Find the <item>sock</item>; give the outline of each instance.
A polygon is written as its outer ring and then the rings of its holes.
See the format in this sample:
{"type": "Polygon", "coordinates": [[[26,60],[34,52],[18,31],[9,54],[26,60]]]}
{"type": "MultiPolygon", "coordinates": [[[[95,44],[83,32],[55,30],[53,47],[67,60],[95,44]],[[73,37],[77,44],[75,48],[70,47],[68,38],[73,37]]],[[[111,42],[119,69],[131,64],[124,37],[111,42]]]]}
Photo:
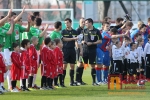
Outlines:
{"type": "Polygon", "coordinates": [[[50,87],[50,78],[47,78],[47,86],[50,87]]]}
{"type": "Polygon", "coordinates": [[[97,82],[101,82],[101,68],[98,68],[97,66],[96,71],[97,82]]]}
{"type": "Polygon", "coordinates": [[[11,81],[12,91],[15,87],[14,84],[16,83],[13,81],[11,81]]]}
{"type": "Polygon", "coordinates": [[[50,78],[50,86],[48,87],[52,88],[53,84],[52,86],[53,82],[53,80],[54,79],[50,78]]]}
{"type": "Polygon", "coordinates": [[[34,74],[33,78],[32,87],[34,87],[36,79],[37,74],[34,74]]]}
{"type": "Polygon", "coordinates": [[[139,79],[140,73],[141,72],[138,72],[136,73],[137,77],[135,78],[139,79]]]}
{"type": "Polygon", "coordinates": [[[57,86],[58,84],[58,76],[54,78],[54,85],[57,86]]]}
{"type": "Polygon", "coordinates": [[[63,77],[62,74],[59,74],[59,79],[60,85],[63,85],[62,78],[63,77]]]}
{"type": "Polygon", "coordinates": [[[29,76],[28,80],[29,82],[29,86],[31,89],[33,81],[33,76],[29,76]]]}
{"type": "Polygon", "coordinates": [[[26,79],[22,79],[23,89],[26,89],[26,79]]]}
{"type": "Polygon", "coordinates": [[[94,67],[92,70],[91,68],[91,74],[93,81],[93,83],[95,83],[96,73],[96,71],[94,67]]]}
{"type": "Polygon", "coordinates": [[[22,81],[22,79],[20,79],[20,88],[23,86],[22,81]]]}
{"type": "Polygon", "coordinates": [[[74,83],[74,70],[70,70],[70,83],[74,83]]]}
{"type": "Polygon", "coordinates": [[[101,70],[102,80],[104,83],[104,69],[102,68],[101,70]]]}
{"type": "Polygon", "coordinates": [[[64,82],[66,74],[66,70],[63,70],[63,85],[64,83],[64,82]]]}
{"type": "Polygon", "coordinates": [[[76,82],[79,82],[80,73],[80,69],[77,65],[76,74],[76,82]]]}
{"type": "Polygon", "coordinates": [[[104,70],[104,81],[107,81],[108,73],[108,68],[103,68],[104,70]]]}
{"type": "Polygon", "coordinates": [[[16,87],[17,81],[14,82],[14,87],[16,87]]]}
{"type": "Polygon", "coordinates": [[[4,86],[4,82],[1,82],[1,86],[4,86]]]}
{"type": "Polygon", "coordinates": [[[0,83],[0,91],[3,91],[3,89],[1,85],[1,81],[0,83]]]}
{"type": "Polygon", "coordinates": [[[7,78],[8,88],[9,89],[11,89],[11,79],[10,70],[8,70],[7,78]]]}
{"type": "Polygon", "coordinates": [[[84,69],[84,67],[80,67],[80,79],[79,77],[80,82],[82,82],[82,78],[84,69]]]}
{"type": "Polygon", "coordinates": [[[41,81],[41,87],[47,86],[46,85],[46,76],[42,76],[41,81]]]}

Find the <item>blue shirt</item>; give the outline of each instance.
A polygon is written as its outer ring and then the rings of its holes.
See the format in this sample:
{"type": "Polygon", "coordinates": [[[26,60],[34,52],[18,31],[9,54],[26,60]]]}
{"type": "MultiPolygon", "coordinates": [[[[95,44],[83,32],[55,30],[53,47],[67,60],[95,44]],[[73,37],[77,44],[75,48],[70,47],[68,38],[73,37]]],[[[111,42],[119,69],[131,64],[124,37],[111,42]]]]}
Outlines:
{"type": "Polygon", "coordinates": [[[104,31],[103,31],[101,35],[102,35],[102,43],[97,45],[98,49],[99,48],[103,51],[108,51],[106,48],[106,46],[110,45],[111,41],[111,36],[108,32],[104,31]]]}

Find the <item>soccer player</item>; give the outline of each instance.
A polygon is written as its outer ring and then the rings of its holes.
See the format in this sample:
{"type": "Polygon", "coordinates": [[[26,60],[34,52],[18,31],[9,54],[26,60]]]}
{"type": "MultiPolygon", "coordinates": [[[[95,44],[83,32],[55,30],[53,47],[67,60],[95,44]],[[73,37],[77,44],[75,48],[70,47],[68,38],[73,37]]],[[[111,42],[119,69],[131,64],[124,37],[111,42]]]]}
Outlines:
{"type": "Polygon", "coordinates": [[[18,43],[14,43],[12,44],[13,50],[13,51],[11,55],[12,66],[11,67],[11,84],[12,88],[11,92],[19,92],[17,88],[16,89],[17,80],[21,80],[20,79],[21,68],[22,70],[23,68],[20,55],[19,50],[19,44],[18,43]]]}
{"type": "Polygon", "coordinates": [[[66,29],[62,30],[61,35],[62,33],[63,39],[63,51],[64,55],[63,74],[63,83],[64,85],[64,81],[66,74],[66,72],[67,64],[70,63],[70,86],[73,86],[77,84],[74,82],[74,71],[76,60],[75,44],[75,40],[77,40],[77,36],[78,34],[76,30],[72,29],[71,24],[72,24],[72,20],[70,18],[66,18],[65,21],[66,29]],[[64,39],[67,38],[67,40],[64,39]]]}
{"type": "Polygon", "coordinates": [[[24,39],[21,43],[21,46],[25,49],[23,50],[22,51],[21,56],[21,60],[23,64],[24,67],[21,71],[21,72],[22,85],[23,85],[21,88],[22,91],[30,91],[26,86],[26,79],[28,79],[29,73],[31,69],[30,64],[30,59],[28,50],[30,47],[30,41],[28,39],[24,39]]]}
{"type": "MultiPolygon", "coordinates": [[[[53,84],[54,79],[57,78],[57,65],[55,55],[53,50],[55,49],[55,42],[51,41],[51,45],[49,47],[49,55],[48,56],[50,57],[49,62],[50,66],[49,64],[49,70],[50,74],[49,72],[48,75],[47,80],[49,80],[48,83],[48,85],[47,85],[49,89],[54,89],[53,84]]],[[[56,85],[58,84],[54,82],[54,85],[56,85]]]]}
{"type": "Polygon", "coordinates": [[[80,34],[76,37],[78,37],[78,39],[76,43],[77,50],[76,51],[77,59],[78,63],[76,71],[76,80],[77,84],[86,85],[86,83],[82,81],[82,77],[84,68],[83,63],[82,64],[81,60],[78,59],[82,59],[79,57],[83,56],[83,52],[82,45],[83,35],[82,31],[84,30],[85,23],[85,19],[83,18],[81,18],[79,22],[79,29],[78,27],[77,32],[80,34]]]}
{"type": "Polygon", "coordinates": [[[139,74],[144,75],[144,69],[145,65],[144,56],[144,52],[143,47],[142,47],[144,43],[144,39],[140,38],[138,40],[137,50],[138,56],[139,68],[137,74],[137,76],[141,75],[139,74]]]}
{"type": "Polygon", "coordinates": [[[62,81],[63,76],[62,78],[63,70],[63,55],[62,51],[63,45],[61,40],[59,39],[54,39],[54,40],[56,44],[56,48],[55,46],[54,52],[56,60],[57,68],[57,75],[58,75],[54,80],[55,85],[58,85],[58,77],[59,79],[60,86],[58,87],[64,87],[62,81]]]}
{"type": "Polygon", "coordinates": [[[51,40],[52,38],[52,41],[57,38],[60,39],[62,39],[62,36],[60,32],[62,28],[62,23],[59,21],[58,21],[54,23],[54,29],[55,27],[54,32],[53,30],[51,34],[50,35],[51,40]]]}
{"type": "MultiPolygon", "coordinates": [[[[50,64],[51,63],[49,63],[52,58],[51,58],[50,54],[49,50],[50,52],[49,47],[51,44],[51,40],[48,36],[46,39],[45,37],[44,44],[45,44],[42,49],[41,52],[41,77],[42,75],[41,82],[41,86],[40,90],[44,90],[47,89],[46,83],[48,75],[50,75],[50,69],[49,71],[50,64]]],[[[51,82],[47,83],[50,84],[50,83],[51,82]]],[[[49,78],[48,80],[50,81],[49,78]]]]}
{"type": "Polygon", "coordinates": [[[89,61],[90,66],[91,64],[91,74],[93,82],[92,84],[93,86],[98,85],[96,82],[95,77],[96,79],[96,72],[95,68],[96,60],[95,62],[96,56],[96,52],[97,44],[100,44],[101,42],[102,37],[99,30],[94,27],[93,24],[93,20],[90,18],[89,18],[85,20],[85,24],[86,28],[85,30],[84,28],[83,37],[84,38],[82,42],[83,44],[83,59],[85,64],[88,64],[88,59],[89,61]]]}
{"type": "Polygon", "coordinates": [[[124,54],[121,46],[121,42],[119,41],[118,41],[114,44],[116,45],[112,45],[115,47],[112,47],[112,53],[113,63],[112,67],[114,75],[115,74],[122,74],[123,68],[123,61],[122,63],[124,54]]]}
{"type": "Polygon", "coordinates": [[[2,92],[4,91],[2,85],[1,87],[1,83],[5,82],[4,81],[4,75],[6,68],[6,63],[4,61],[4,56],[2,50],[3,45],[1,43],[0,45],[0,94],[4,93],[2,92]]]}
{"type": "MultiPolygon", "coordinates": [[[[138,66],[138,54],[136,49],[136,45],[133,41],[130,45],[131,50],[130,53],[129,57],[130,57],[129,71],[130,78],[131,77],[132,77],[137,74],[138,66]]],[[[133,78],[128,81],[133,82],[134,82],[133,78]]]]}
{"type": "Polygon", "coordinates": [[[148,41],[145,46],[144,50],[144,54],[146,65],[146,77],[149,81],[150,79],[150,66],[149,68],[150,64],[150,33],[148,36],[148,41]]]}
{"type": "Polygon", "coordinates": [[[37,56],[36,46],[38,43],[38,38],[34,36],[31,38],[32,45],[31,43],[29,50],[28,48],[29,52],[30,64],[30,66],[31,68],[28,80],[29,84],[29,89],[34,88],[32,85],[33,81],[33,78],[34,74],[37,74],[37,68],[38,70],[37,61],[38,59],[37,58],[38,54],[37,56]]]}
{"type": "Polygon", "coordinates": [[[110,65],[110,54],[109,53],[111,52],[109,52],[111,40],[111,36],[108,32],[109,28],[110,28],[110,24],[108,22],[104,22],[106,23],[103,23],[104,27],[103,31],[101,35],[102,35],[102,44],[100,44],[100,48],[103,52],[104,56],[103,61],[103,67],[102,71],[103,75],[103,83],[107,83],[108,71],[108,69],[110,65]]]}

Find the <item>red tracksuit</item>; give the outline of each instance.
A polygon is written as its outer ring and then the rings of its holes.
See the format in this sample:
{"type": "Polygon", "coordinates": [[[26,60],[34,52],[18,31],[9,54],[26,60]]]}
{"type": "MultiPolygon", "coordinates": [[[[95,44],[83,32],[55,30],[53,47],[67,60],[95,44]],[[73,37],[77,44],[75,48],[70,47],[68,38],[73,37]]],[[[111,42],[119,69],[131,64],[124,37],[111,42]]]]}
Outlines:
{"type": "Polygon", "coordinates": [[[31,68],[30,67],[30,63],[29,54],[27,50],[23,50],[21,54],[21,60],[23,64],[23,65],[25,68],[21,70],[21,79],[27,79],[29,75],[31,68]]]}
{"type": "Polygon", "coordinates": [[[47,76],[53,79],[54,78],[58,75],[57,72],[57,67],[56,58],[53,50],[52,49],[48,49],[50,50],[49,53],[50,51],[49,55],[52,59],[51,58],[50,65],[50,76],[47,76]]]}
{"type": "Polygon", "coordinates": [[[37,57],[38,59],[37,55],[38,57],[37,52],[33,44],[31,44],[29,50],[28,48],[29,53],[30,63],[31,70],[30,71],[31,74],[37,74],[37,68],[38,70],[37,66],[38,68],[37,63],[37,57]]]}
{"type": "Polygon", "coordinates": [[[0,75],[0,82],[4,82],[4,74],[6,69],[4,68],[6,68],[4,60],[4,57],[1,53],[0,51],[0,72],[1,70],[0,75]]]}
{"type": "Polygon", "coordinates": [[[62,74],[63,74],[63,55],[62,50],[58,47],[57,46],[54,50],[55,58],[56,58],[57,70],[57,75],[62,74]]]}
{"type": "Polygon", "coordinates": [[[41,51],[41,62],[42,60],[41,65],[41,75],[44,76],[48,76],[48,73],[51,73],[49,71],[50,61],[51,59],[49,55],[48,57],[49,53],[49,48],[45,46],[44,45],[41,51]]]}
{"type": "Polygon", "coordinates": [[[21,58],[20,54],[17,52],[12,52],[11,57],[12,64],[11,69],[11,79],[12,81],[19,80],[20,80],[21,69],[22,65],[21,58]]]}

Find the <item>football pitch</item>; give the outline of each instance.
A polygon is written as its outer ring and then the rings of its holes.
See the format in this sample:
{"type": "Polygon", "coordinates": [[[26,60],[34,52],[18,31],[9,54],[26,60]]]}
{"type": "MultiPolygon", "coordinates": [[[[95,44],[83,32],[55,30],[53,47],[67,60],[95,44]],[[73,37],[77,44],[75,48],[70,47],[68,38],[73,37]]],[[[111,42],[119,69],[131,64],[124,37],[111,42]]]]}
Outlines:
{"type": "MultiPolygon", "coordinates": [[[[150,83],[146,83],[145,88],[146,89],[131,89],[113,90],[108,90],[108,86],[106,85],[96,86],[92,86],[91,84],[92,81],[90,69],[89,67],[88,69],[84,70],[83,79],[84,82],[88,83],[88,85],[80,86],[76,86],[70,87],[69,84],[69,70],[67,72],[65,82],[66,88],[58,88],[54,90],[39,90],[28,92],[24,92],[14,93],[8,92],[2,95],[0,95],[0,100],[150,100],[150,83]]],[[[37,77],[36,83],[39,87],[40,85],[40,80],[41,78],[40,71],[39,69],[39,73],[37,77]]],[[[5,87],[7,87],[6,82],[5,83],[5,87]]],[[[135,84],[131,86],[138,86],[135,84]]],[[[18,85],[19,87],[19,83],[18,81],[18,85]]],[[[124,89],[124,84],[123,87],[124,89]]],[[[69,69],[69,67],[67,68],[69,69]]]]}

